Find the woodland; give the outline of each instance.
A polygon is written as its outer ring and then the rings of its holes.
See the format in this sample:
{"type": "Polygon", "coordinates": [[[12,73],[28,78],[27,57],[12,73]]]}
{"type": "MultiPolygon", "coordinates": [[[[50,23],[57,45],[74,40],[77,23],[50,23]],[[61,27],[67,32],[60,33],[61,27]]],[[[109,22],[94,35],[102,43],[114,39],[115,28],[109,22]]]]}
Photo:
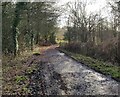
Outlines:
{"type": "MultiPolygon", "coordinates": [[[[61,83],[62,90],[64,90],[67,96],[67,86],[65,85],[62,73],[55,71],[55,66],[58,66],[58,70],[60,69],[59,64],[66,66],[67,62],[69,63],[68,65],[72,64],[73,68],[78,63],[85,65],[83,67],[87,66],[92,69],[99,73],[111,78],[117,82],[115,84],[120,81],[120,70],[119,72],[120,66],[120,1],[118,2],[111,0],[111,2],[107,2],[107,7],[109,7],[108,17],[103,17],[102,12],[104,9],[97,12],[92,12],[88,13],[87,8],[87,2],[77,0],[74,2],[69,2],[62,6],[58,7],[56,2],[46,2],[48,1],[40,2],[2,2],[2,62],[2,78],[1,78],[3,82],[2,86],[3,95],[30,95],[34,94],[47,95],[46,91],[51,91],[46,88],[49,83],[46,86],[45,80],[47,84],[47,78],[52,82],[51,85],[57,84],[57,81],[53,82],[51,81],[57,80],[61,83]],[[61,27],[59,25],[62,20],[61,16],[63,13],[67,14],[66,25],[61,27]],[[50,73],[52,77],[55,74],[56,79],[52,80],[49,77],[50,73]],[[58,52],[61,52],[59,56],[58,52]],[[56,62],[54,65],[54,61],[56,62]],[[58,62],[61,61],[61,63],[58,62]]],[[[53,88],[57,91],[60,89],[53,88]]],[[[61,71],[65,69],[69,67],[65,67],[61,71]]],[[[76,73],[78,71],[72,70],[76,73]]],[[[114,84],[110,82],[112,86],[114,84]]],[[[52,96],[52,91],[47,94],[51,93],[52,96]]],[[[61,91],[57,94],[62,93],[61,91]]],[[[71,66],[71,70],[73,69],[71,66]]],[[[72,78],[71,76],[68,78],[72,78]]]]}

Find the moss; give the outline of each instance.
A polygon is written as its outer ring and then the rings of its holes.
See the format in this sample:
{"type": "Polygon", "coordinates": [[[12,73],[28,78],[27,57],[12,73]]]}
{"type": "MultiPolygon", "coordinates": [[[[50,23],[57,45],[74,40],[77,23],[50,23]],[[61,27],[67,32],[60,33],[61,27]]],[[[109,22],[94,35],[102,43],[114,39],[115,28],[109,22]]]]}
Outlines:
{"type": "Polygon", "coordinates": [[[23,82],[28,79],[27,78],[26,76],[16,76],[15,78],[15,82],[19,84],[21,82],[23,82]]]}
{"type": "Polygon", "coordinates": [[[62,49],[63,50],[59,50],[65,53],[71,57],[79,62],[80,62],[88,66],[93,69],[106,75],[110,75],[110,76],[118,81],[119,81],[120,75],[120,70],[119,72],[120,66],[112,65],[112,64],[97,60],[98,59],[94,59],[90,57],[84,56],[80,54],[73,53],[62,49]]]}
{"type": "Polygon", "coordinates": [[[28,88],[28,84],[26,84],[26,85],[22,87],[21,91],[23,91],[25,93],[29,93],[30,90],[28,88]]]}

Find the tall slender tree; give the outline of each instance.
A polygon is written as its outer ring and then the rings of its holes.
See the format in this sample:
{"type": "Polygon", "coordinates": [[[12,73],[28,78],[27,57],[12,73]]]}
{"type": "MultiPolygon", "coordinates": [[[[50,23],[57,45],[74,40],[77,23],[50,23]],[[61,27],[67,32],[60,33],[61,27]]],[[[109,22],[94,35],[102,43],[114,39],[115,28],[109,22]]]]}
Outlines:
{"type": "Polygon", "coordinates": [[[12,34],[13,40],[13,47],[14,49],[13,48],[14,56],[16,56],[17,55],[18,47],[17,32],[17,27],[20,21],[20,14],[23,9],[25,5],[25,3],[23,2],[17,2],[16,4],[15,13],[15,17],[14,17],[12,29],[13,29],[13,36],[12,34]]]}

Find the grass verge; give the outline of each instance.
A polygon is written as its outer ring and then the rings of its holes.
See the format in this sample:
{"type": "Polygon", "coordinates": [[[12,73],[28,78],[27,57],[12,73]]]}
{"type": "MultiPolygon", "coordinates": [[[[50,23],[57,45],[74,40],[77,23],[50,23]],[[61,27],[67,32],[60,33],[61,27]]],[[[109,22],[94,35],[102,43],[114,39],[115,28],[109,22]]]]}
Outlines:
{"type": "Polygon", "coordinates": [[[103,74],[109,76],[119,82],[120,82],[120,72],[119,69],[120,71],[120,66],[112,65],[112,64],[97,60],[98,59],[94,59],[90,57],[84,56],[80,54],[75,54],[77,53],[70,52],[66,50],[62,49],[59,48],[59,51],[63,52],[70,57],[76,60],[76,61],[81,63],[93,69],[98,72],[103,74]]]}

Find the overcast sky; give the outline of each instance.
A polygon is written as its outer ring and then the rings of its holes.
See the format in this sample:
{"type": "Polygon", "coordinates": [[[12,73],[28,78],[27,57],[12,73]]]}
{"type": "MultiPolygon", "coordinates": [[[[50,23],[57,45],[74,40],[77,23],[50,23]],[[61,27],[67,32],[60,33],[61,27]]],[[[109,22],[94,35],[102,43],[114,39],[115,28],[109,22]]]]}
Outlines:
{"type": "MultiPolygon", "coordinates": [[[[109,19],[109,15],[110,9],[107,4],[107,3],[111,1],[111,0],[76,0],[78,1],[86,1],[90,4],[88,5],[87,5],[86,9],[88,14],[91,12],[99,12],[100,9],[101,11],[102,16],[107,18],[108,17],[109,19]]],[[[66,25],[66,20],[65,15],[62,15],[60,19],[59,24],[61,27],[66,25]]],[[[68,2],[74,2],[75,0],[59,0],[58,5],[59,6],[66,4],[68,2]]],[[[114,1],[120,1],[118,0],[112,0],[114,1]]]]}

